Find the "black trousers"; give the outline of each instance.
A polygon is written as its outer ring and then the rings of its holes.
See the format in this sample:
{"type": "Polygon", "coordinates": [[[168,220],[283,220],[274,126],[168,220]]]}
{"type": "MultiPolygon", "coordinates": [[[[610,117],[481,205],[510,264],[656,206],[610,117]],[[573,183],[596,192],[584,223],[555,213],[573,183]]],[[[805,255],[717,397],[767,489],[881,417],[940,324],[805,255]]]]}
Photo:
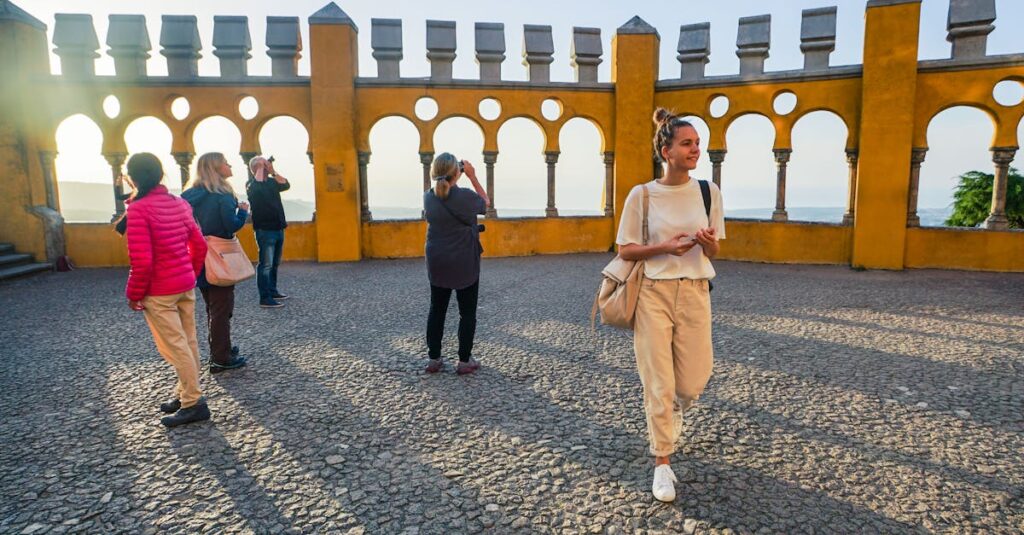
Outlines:
{"type": "MultiPolygon", "coordinates": [[[[465,362],[471,358],[476,325],[476,315],[478,299],[479,281],[472,285],[463,289],[455,290],[460,316],[458,335],[459,344],[458,353],[460,361],[465,362]]],[[[428,356],[432,359],[437,359],[441,357],[441,348],[447,310],[453,290],[431,285],[431,299],[427,325],[427,336],[428,356]]]]}
{"type": "Polygon", "coordinates": [[[211,363],[226,364],[231,361],[231,331],[230,322],[233,314],[234,296],[234,286],[223,287],[211,285],[200,289],[205,303],[208,321],[208,337],[211,363]]]}

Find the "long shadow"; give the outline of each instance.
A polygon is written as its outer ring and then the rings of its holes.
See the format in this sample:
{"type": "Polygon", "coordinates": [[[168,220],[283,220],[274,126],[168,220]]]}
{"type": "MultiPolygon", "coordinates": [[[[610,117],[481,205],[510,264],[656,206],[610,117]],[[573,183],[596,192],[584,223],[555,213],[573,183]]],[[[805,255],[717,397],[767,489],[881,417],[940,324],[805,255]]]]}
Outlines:
{"type": "MultiPolygon", "coordinates": [[[[625,459],[631,468],[620,475],[619,482],[635,493],[647,493],[650,462],[646,454],[646,442],[640,433],[586,419],[564,409],[533,389],[535,379],[529,380],[504,375],[498,368],[488,367],[470,380],[480,382],[485,390],[470,382],[455,387],[440,381],[422,382],[422,391],[474,426],[510,435],[527,444],[537,435],[558,437],[584,449],[567,448],[566,456],[591,474],[608,474],[616,465],[614,461],[625,459]],[[517,407],[515,417],[509,413],[510,402],[517,407]]],[[[682,488],[681,493],[690,497],[688,503],[695,510],[716,511],[721,518],[750,518],[772,519],[763,525],[791,524],[794,515],[783,515],[779,509],[784,505],[798,503],[814,513],[815,518],[845,519],[862,525],[879,526],[886,531],[912,531],[913,526],[820,493],[778,480],[759,471],[734,466],[709,464],[695,467],[704,476],[711,476],[721,484],[711,493],[682,488]],[[726,496],[737,493],[745,497],[741,504],[723,503],[716,496],[726,496]],[[755,480],[756,484],[739,486],[732,483],[738,474],[745,480],[755,480]]],[[[655,512],[662,521],[671,520],[672,507],[664,507],[655,512]]],[[[398,358],[420,363],[415,354],[398,354],[398,358]]],[[[364,359],[365,367],[377,367],[378,363],[364,359]]],[[[582,401],[568,398],[564,402],[582,401]]],[[[357,359],[360,353],[350,352],[357,359]]]]}

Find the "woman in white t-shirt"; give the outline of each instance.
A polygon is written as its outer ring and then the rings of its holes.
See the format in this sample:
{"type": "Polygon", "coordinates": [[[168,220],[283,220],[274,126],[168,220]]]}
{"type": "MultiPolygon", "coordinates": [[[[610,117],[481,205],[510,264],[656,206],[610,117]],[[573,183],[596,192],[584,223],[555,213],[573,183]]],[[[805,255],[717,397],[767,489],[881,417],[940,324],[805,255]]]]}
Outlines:
{"type": "Polygon", "coordinates": [[[641,287],[634,325],[634,345],[639,374],[644,388],[644,404],[651,452],[656,459],[652,490],[658,501],[673,501],[675,476],[669,464],[682,428],[682,415],[698,398],[710,377],[713,360],[709,282],[716,274],[710,260],[719,252],[719,240],[726,238],[720,189],[712,183],[707,184],[710,201],[710,218],[706,212],[701,185],[688,174],[696,167],[701,152],[699,135],[693,125],[660,107],[653,116],[658,129],[653,141],[656,152],[666,164],[663,178],[633,188],[626,200],[616,241],[621,256],[628,260],[645,260],[645,276],[641,287]],[[643,238],[643,201],[645,187],[649,196],[648,229],[650,238],[645,246],[643,238]]]}

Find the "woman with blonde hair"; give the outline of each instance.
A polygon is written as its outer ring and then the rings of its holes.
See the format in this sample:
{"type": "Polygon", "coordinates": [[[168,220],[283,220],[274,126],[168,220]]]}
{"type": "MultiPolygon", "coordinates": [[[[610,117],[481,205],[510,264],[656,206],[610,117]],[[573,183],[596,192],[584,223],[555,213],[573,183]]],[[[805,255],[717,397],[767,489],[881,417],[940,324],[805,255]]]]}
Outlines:
{"type": "Polygon", "coordinates": [[[477,179],[474,168],[470,162],[458,159],[450,153],[442,153],[435,158],[430,172],[435,186],[424,194],[424,214],[428,224],[425,248],[427,272],[431,290],[430,308],[428,316],[426,337],[429,361],[425,372],[436,373],[443,368],[441,349],[445,318],[451,295],[455,290],[460,316],[458,336],[459,341],[457,375],[474,373],[480,365],[472,356],[473,339],[475,334],[480,270],[480,257],[483,251],[479,238],[481,227],[477,222],[477,214],[483,214],[490,202],[486,192],[477,179]],[[468,177],[475,191],[456,186],[457,182],[464,174],[468,177]]]}
{"type": "Polygon", "coordinates": [[[665,164],[665,172],[662,178],[634,187],[626,199],[616,241],[620,256],[627,260],[644,260],[644,275],[634,319],[634,349],[644,395],[644,404],[650,449],[655,458],[652,492],[658,500],[667,502],[675,499],[675,476],[669,463],[682,429],[682,416],[703,391],[711,375],[713,360],[711,332],[710,281],[716,274],[711,262],[719,250],[719,240],[726,238],[721,193],[715,184],[691,178],[690,173],[696,167],[700,153],[700,138],[692,124],[660,107],[653,115],[657,130],[653,142],[656,153],[665,164]]]}
{"type": "MultiPolygon", "coordinates": [[[[206,153],[199,158],[195,174],[187,185],[181,196],[191,204],[203,235],[229,239],[244,226],[248,217],[248,203],[238,201],[227,178],[232,176],[231,166],[222,153],[206,153]]],[[[238,355],[231,342],[230,323],[233,314],[234,298],[234,286],[213,286],[206,280],[204,268],[197,281],[206,306],[208,325],[208,339],[210,350],[210,373],[216,373],[245,366],[246,358],[238,355]]]]}

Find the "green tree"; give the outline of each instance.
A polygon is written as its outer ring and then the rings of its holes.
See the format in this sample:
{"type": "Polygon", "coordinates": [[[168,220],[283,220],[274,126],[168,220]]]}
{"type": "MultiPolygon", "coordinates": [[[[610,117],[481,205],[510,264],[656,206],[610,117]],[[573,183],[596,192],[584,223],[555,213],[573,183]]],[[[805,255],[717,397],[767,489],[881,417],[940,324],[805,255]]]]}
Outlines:
{"type": "MultiPolygon", "coordinates": [[[[953,212],[944,224],[951,226],[975,227],[983,223],[990,213],[994,180],[994,175],[977,171],[970,171],[960,176],[958,185],[954,194],[953,212]]],[[[1024,179],[1017,169],[1010,167],[1008,179],[1006,207],[1006,215],[1011,229],[1024,229],[1024,179]]]]}

